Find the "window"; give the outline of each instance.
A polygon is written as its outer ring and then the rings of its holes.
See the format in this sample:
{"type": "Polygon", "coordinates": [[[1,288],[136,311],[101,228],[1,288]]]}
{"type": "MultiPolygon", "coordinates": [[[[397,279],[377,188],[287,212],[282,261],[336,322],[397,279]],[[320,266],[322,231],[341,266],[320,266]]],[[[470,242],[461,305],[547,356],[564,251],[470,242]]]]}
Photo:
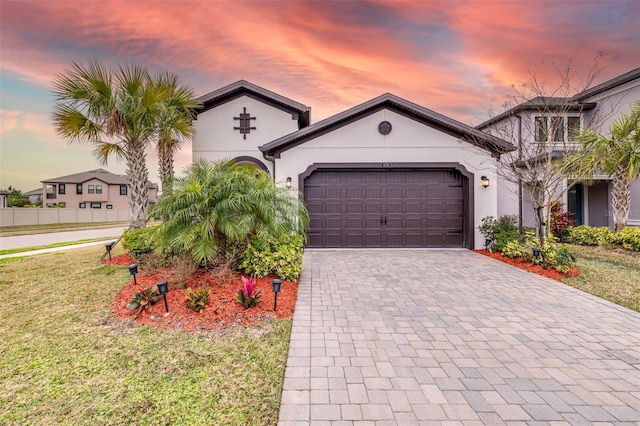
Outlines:
{"type": "Polygon", "coordinates": [[[93,185],[88,185],[88,194],[94,194],[95,192],[95,186],[93,185]]]}
{"type": "Polygon", "coordinates": [[[96,185],[95,192],[97,194],[102,194],[102,185],[96,185]]]}
{"type": "Polygon", "coordinates": [[[107,204],[106,207],[106,209],[113,209],[113,206],[111,204],[107,204]]]}
{"type": "Polygon", "coordinates": [[[547,137],[547,122],[546,117],[535,117],[535,134],[536,142],[541,142],[546,141],[547,137]]]}
{"type": "Polygon", "coordinates": [[[127,194],[127,185],[120,185],[120,195],[126,196],[127,194]]]}
{"type": "Polygon", "coordinates": [[[76,184],[76,194],[82,194],[83,192],[83,188],[82,184],[76,184]]]}
{"type": "Polygon", "coordinates": [[[548,141],[550,135],[553,135],[553,142],[570,142],[576,140],[580,130],[580,116],[553,116],[549,117],[543,116],[537,116],[535,119],[535,138],[536,142],[544,142],[548,141]]]}
{"type": "Polygon", "coordinates": [[[86,207],[86,202],[80,202],[79,204],[79,208],[81,209],[85,209],[86,207]]]}
{"type": "Polygon", "coordinates": [[[576,116],[571,116],[573,117],[567,117],[568,139],[570,141],[576,141],[580,133],[580,117],[576,116]]]}
{"type": "Polygon", "coordinates": [[[65,184],[59,184],[58,189],[58,193],[63,195],[64,193],[65,195],[65,184]]]}
{"type": "Polygon", "coordinates": [[[91,202],[90,204],[90,208],[95,209],[101,209],[101,203],[99,202],[91,202]]]}

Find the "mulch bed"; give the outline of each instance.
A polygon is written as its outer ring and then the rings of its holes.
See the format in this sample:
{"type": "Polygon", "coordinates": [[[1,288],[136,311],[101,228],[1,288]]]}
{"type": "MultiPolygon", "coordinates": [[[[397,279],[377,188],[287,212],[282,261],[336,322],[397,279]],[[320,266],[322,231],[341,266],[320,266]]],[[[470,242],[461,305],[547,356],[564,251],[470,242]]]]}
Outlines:
{"type": "Polygon", "coordinates": [[[492,258],[528,271],[540,275],[560,281],[565,278],[578,276],[581,272],[576,268],[571,268],[566,274],[559,271],[552,267],[547,267],[547,269],[540,265],[538,265],[520,258],[511,258],[499,252],[493,252],[483,249],[476,249],[475,252],[492,258]]]}
{"type": "MultiPolygon", "coordinates": [[[[236,301],[235,296],[241,285],[241,275],[232,276],[230,280],[224,280],[205,268],[198,269],[187,279],[185,288],[175,288],[169,277],[173,271],[160,268],[149,271],[139,268],[139,273],[136,277],[137,286],[133,279],[116,295],[110,307],[116,317],[134,320],[138,323],[155,327],[196,331],[204,331],[220,329],[233,325],[255,325],[269,318],[291,318],[294,311],[298,287],[298,282],[282,281],[281,291],[277,297],[277,309],[274,313],[274,295],[271,282],[276,276],[272,275],[257,279],[256,288],[262,291],[262,301],[253,307],[246,309],[236,301]],[[166,294],[169,312],[165,311],[164,301],[161,299],[151,307],[150,311],[128,311],[127,308],[134,294],[144,288],[153,286],[162,280],[168,280],[170,291],[166,294]],[[186,305],[185,294],[187,286],[193,288],[209,287],[211,292],[208,304],[202,313],[192,312],[186,305]]],[[[103,263],[125,267],[136,262],[127,253],[103,261],[103,263]]]]}

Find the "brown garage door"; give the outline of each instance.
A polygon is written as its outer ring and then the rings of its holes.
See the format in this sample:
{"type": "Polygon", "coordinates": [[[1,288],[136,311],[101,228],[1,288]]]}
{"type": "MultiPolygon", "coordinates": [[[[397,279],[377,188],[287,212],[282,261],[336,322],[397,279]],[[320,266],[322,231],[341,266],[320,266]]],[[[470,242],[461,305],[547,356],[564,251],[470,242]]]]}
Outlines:
{"type": "Polygon", "coordinates": [[[311,220],[309,239],[309,247],[464,247],[465,235],[463,177],[458,171],[449,169],[438,170],[426,169],[383,169],[339,170],[329,169],[315,171],[305,179],[304,193],[311,220]]]}

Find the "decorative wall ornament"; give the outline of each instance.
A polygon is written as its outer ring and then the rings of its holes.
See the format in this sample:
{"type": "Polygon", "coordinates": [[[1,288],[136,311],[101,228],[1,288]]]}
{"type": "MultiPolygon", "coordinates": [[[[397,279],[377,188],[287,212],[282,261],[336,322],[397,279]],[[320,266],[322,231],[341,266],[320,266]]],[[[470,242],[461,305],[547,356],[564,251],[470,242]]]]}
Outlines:
{"type": "Polygon", "coordinates": [[[256,130],[256,127],[250,127],[250,120],[256,120],[256,117],[251,117],[250,114],[246,112],[246,107],[243,107],[243,113],[239,113],[239,117],[234,117],[234,120],[239,120],[239,126],[234,128],[234,130],[239,130],[245,140],[246,140],[246,135],[252,130],[256,130]]]}
{"type": "Polygon", "coordinates": [[[379,133],[383,135],[387,135],[391,132],[392,128],[392,126],[390,122],[386,121],[383,121],[379,123],[378,128],[379,133]]]}

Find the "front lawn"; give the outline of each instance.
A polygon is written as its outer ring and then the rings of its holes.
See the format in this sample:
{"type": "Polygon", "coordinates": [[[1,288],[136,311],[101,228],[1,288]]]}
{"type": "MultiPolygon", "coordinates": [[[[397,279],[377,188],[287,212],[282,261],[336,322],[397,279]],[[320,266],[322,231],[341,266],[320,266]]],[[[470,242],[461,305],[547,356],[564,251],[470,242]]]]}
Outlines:
{"type": "Polygon", "coordinates": [[[566,284],[633,310],[640,312],[640,253],[598,246],[586,246],[570,245],[570,252],[575,256],[577,261],[576,266],[581,272],[580,276],[562,279],[566,284]]]}
{"type": "Polygon", "coordinates": [[[257,327],[239,328],[224,331],[196,333],[156,329],[114,318],[109,308],[114,296],[130,279],[126,268],[96,263],[105,249],[99,246],[25,258],[0,264],[0,329],[2,336],[0,347],[0,424],[18,425],[183,424],[234,424],[273,425],[277,420],[292,320],[268,321],[257,327]]]}

